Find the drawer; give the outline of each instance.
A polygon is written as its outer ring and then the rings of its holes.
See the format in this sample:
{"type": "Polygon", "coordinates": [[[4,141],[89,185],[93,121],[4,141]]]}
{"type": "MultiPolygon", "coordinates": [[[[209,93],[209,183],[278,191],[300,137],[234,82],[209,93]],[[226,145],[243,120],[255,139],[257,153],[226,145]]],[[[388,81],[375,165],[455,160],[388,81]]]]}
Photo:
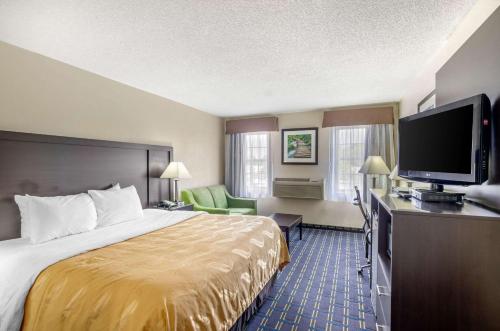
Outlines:
{"type": "Polygon", "coordinates": [[[377,278],[376,284],[384,287],[388,289],[383,293],[389,293],[390,295],[390,282],[388,273],[387,266],[383,264],[380,257],[378,257],[377,262],[377,273],[376,280],[377,278]]]}
{"type": "Polygon", "coordinates": [[[389,331],[390,329],[390,320],[387,319],[384,313],[382,306],[383,305],[382,300],[380,296],[377,296],[375,300],[376,300],[376,305],[378,308],[378,313],[376,317],[376,331],[389,331]]]}
{"type": "Polygon", "coordinates": [[[390,325],[391,323],[391,295],[386,292],[386,288],[382,286],[378,285],[377,286],[377,291],[376,289],[377,295],[377,323],[379,320],[379,316],[381,316],[383,323],[383,324],[390,325]]]}
{"type": "Polygon", "coordinates": [[[372,306],[374,310],[374,314],[377,315],[376,303],[376,299],[377,295],[376,294],[377,274],[377,269],[378,262],[377,264],[378,256],[378,217],[375,211],[372,216],[372,235],[371,233],[372,243],[371,250],[370,255],[371,253],[370,259],[371,263],[370,278],[370,282],[371,296],[372,306]]]}
{"type": "Polygon", "coordinates": [[[377,299],[377,305],[376,309],[377,313],[377,323],[383,325],[390,326],[391,322],[391,288],[389,280],[384,267],[380,259],[378,259],[377,272],[377,282],[375,288],[375,292],[377,299]],[[379,323],[379,315],[381,319],[379,323]]]}
{"type": "Polygon", "coordinates": [[[379,324],[377,321],[376,325],[376,329],[374,330],[379,331],[390,331],[390,327],[386,325],[382,324],[379,324]]]}

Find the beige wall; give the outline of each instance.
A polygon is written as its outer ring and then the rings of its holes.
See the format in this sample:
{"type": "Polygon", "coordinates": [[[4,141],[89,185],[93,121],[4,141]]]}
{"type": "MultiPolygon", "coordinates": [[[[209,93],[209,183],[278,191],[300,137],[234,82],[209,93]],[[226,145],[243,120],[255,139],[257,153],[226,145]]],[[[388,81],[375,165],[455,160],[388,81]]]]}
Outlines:
{"type": "Polygon", "coordinates": [[[403,117],[416,113],[418,103],[427,95],[436,88],[435,74],[453,55],[467,40],[486,20],[500,5],[500,1],[496,0],[478,0],[471,10],[459,24],[454,32],[448,38],[444,46],[433,58],[429,59],[428,63],[422,70],[413,83],[408,87],[407,91],[401,100],[400,116],[403,117]]]}
{"type": "Polygon", "coordinates": [[[151,94],[76,68],[34,53],[0,42],[0,130],[6,130],[130,142],[169,145],[174,146],[174,158],[185,163],[192,175],[192,179],[183,181],[181,185],[188,187],[223,183],[223,120],[179,103],[151,94]]]}
{"type": "MultiPolygon", "coordinates": [[[[273,177],[292,177],[323,178],[326,180],[329,167],[329,129],[325,129],[321,128],[323,115],[323,111],[311,111],[278,115],[280,130],[284,128],[319,127],[318,136],[318,165],[281,165],[281,141],[280,132],[273,132],[271,138],[271,145],[273,156],[273,177]]],[[[304,222],[317,224],[361,228],[363,221],[359,209],[348,202],[336,202],[324,200],[309,200],[277,198],[270,197],[270,198],[259,199],[258,204],[259,214],[268,215],[273,212],[295,213],[304,215],[304,222]]]]}

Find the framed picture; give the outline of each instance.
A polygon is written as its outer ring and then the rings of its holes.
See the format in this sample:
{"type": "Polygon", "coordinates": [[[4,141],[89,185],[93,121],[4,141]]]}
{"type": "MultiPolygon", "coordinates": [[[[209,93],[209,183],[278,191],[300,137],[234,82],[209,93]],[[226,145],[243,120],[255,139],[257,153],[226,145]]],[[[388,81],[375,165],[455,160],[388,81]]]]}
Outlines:
{"type": "Polygon", "coordinates": [[[282,164],[299,165],[318,165],[318,127],[314,128],[305,128],[283,129],[281,130],[282,150],[282,164]]]}
{"type": "Polygon", "coordinates": [[[425,98],[420,101],[418,105],[418,111],[419,113],[427,110],[432,109],[436,107],[436,92],[434,89],[432,92],[428,94],[425,98]]]}

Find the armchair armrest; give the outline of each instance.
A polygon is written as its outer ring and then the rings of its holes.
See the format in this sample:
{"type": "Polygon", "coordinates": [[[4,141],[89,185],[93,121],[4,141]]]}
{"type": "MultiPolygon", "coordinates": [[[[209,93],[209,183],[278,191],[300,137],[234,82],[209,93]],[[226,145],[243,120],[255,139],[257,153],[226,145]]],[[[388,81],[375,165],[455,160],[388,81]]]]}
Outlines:
{"type": "Polygon", "coordinates": [[[218,208],[206,207],[199,205],[194,198],[192,192],[188,190],[185,190],[181,192],[181,194],[182,200],[187,204],[193,204],[193,210],[196,211],[202,211],[206,212],[210,214],[223,214],[228,215],[230,211],[229,210],[229,209],[218,208]]]}
{"type": "Polygon", "coordinates": [[[226,191],[226,196],[229,208],[251,208],[256,210],[257,208],[257,201],[256,199],[242,198],[237,198],[232,196],[227,192],[226,191]]]}

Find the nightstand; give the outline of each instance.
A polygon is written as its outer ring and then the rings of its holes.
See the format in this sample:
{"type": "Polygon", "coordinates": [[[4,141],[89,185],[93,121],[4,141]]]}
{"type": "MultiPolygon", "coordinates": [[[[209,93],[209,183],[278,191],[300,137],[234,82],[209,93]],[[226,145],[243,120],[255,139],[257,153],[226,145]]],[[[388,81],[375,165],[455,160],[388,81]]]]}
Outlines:
{"type": "Polygon", "coordinates": [[[152,208],[167,210],[172,211],[177,211],[181,210],[186,211],[193,211],[193,204],[187,204],[185,205],[179,206],[175,206],[168,208],[164,207],[160,207],[156,206],[152,208]]]}

